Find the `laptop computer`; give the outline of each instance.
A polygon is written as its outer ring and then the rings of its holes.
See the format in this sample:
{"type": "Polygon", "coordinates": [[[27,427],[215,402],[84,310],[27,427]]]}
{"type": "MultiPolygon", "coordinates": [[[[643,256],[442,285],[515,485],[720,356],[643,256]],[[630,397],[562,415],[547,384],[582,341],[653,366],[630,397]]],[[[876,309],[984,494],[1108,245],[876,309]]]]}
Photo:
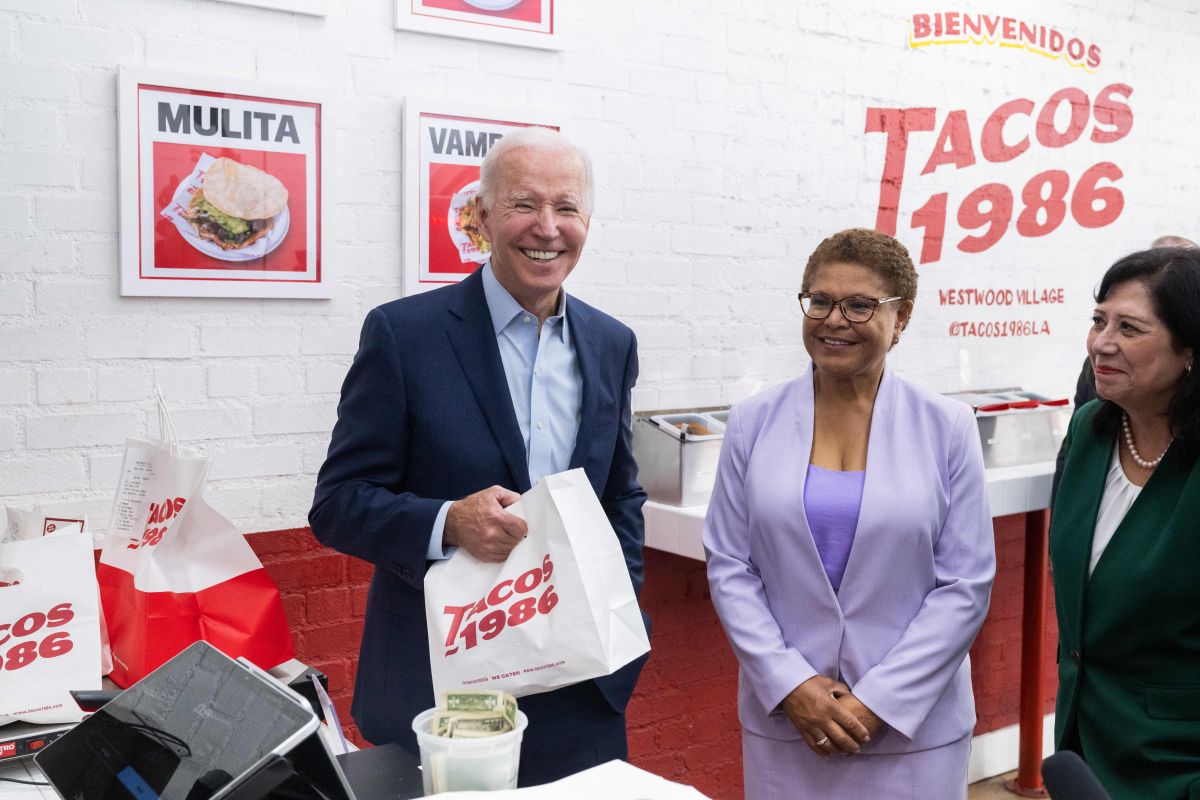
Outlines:
{"type": "Polygon", "coordinates": [[[317,733],[319,722],[308,702],[247,661],[235,661],[205,642],[197,642],[113,699],[35,756],[35,762],[61,796],[70,800],[240,800],[265,796],[286,783],[289,793],[325,800],[354,800],[343,773],[317,733]]]}

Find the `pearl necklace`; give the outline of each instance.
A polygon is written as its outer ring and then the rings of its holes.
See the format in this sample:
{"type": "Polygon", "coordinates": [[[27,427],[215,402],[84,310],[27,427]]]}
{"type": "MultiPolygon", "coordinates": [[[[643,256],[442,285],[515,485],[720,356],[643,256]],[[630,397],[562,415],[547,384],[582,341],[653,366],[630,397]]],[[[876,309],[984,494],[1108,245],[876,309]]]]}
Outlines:
{"type": "Polygon", "coordinates": [[[1159,456],[1152,460],[1146,460],[1141,457],[1135,446],[1129,422],[1128,414],[1123,414],[1122,422],[1122,426],[1125,442],[1131,456],[1137,465],[1145,469],[1154,469],[1162,460],[1173,441],[1173,436],[1167,446],[1159,456]]]}

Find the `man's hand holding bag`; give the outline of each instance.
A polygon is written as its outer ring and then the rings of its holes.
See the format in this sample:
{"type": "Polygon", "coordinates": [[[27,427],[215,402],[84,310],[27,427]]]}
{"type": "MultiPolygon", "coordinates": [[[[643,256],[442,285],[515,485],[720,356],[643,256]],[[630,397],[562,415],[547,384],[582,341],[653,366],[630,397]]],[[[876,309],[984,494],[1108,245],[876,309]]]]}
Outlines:
{"type": "Polygon", "coordinates": [[[619,542],[582,468],[548,476],[507,510],[528,522],[528,536],[500,563],[483,563],[461,548],[449,559],[430,567],[424,582],[434,693],[459,687],[502,689],[520,697],[607,675],[649,651],[649,642],[619,542]]]}

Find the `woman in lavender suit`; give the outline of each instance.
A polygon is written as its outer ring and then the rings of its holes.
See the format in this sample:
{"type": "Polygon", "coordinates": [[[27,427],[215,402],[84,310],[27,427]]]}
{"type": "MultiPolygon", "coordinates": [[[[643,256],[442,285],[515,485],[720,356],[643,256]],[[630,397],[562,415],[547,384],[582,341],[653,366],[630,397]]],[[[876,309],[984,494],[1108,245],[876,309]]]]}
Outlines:
{"type": "Polygon", "coordinates": [[[996,562],[977,427],[969,407],[907,383],[885,367],[886,356],[909,322],[918,278],[906,249],[889,235],[853,228],[823,240],[808,261],[802,283],[803,339],[813,364],[804,376],[737,404],[729,419],[704,533],[712,598],[740,664],[739,699],[746,798],[965,798],[970,739],[975,720],[968,652],[986,614],[996,562]]]}

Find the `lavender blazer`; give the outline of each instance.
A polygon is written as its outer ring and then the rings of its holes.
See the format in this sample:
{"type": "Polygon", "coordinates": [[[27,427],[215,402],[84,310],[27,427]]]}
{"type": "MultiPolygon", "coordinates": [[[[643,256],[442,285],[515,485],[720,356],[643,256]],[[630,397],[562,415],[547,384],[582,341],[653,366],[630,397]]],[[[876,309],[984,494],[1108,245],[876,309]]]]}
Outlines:
{"type": "Polygon", "coordinates": [[[862,503],[856,534],[839,594],[833,593],[807,524],[802,496],[813,436],[813,378],[811,366],[806,375],[737,404],[730,415],[703,534],[712,599],[739,661],[739,716],[744,729],[781,741],[801,738],[778,704],[799,684],[817,674],[841,680],[889,726],[868,745],[866,752],[895,753],[923,750],[954,742],[971,732],[975,719],[968,651],[986,615],[995,567],[994,542],[977,427],[969,407],[914,386],[885,369],[873,411],[862,503]]]}

